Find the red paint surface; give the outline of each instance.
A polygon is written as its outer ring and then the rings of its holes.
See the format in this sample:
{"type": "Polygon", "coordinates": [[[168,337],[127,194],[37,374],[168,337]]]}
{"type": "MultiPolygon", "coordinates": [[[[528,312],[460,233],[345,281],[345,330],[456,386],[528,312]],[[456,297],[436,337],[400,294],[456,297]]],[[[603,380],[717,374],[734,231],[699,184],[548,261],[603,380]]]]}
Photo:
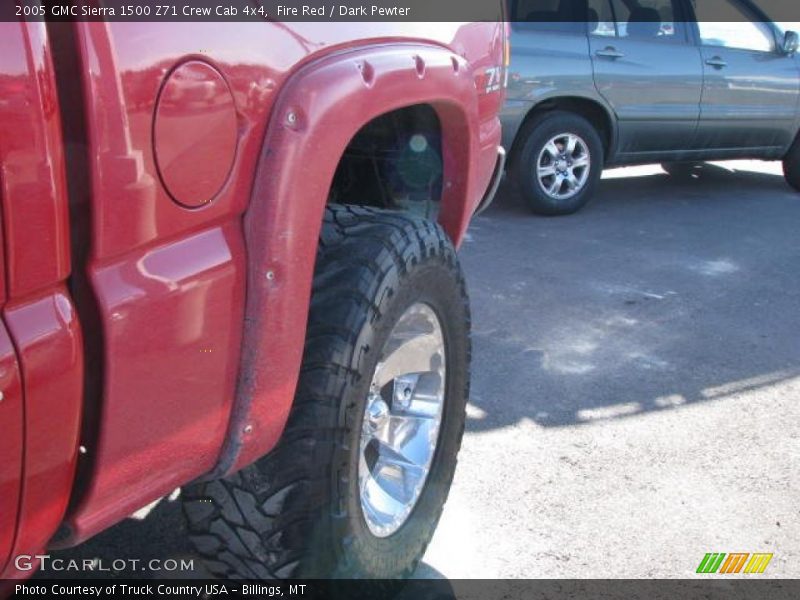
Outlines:
{"type": "Polygon", "coordinates": [[[0,573],[9,555],[15,538],[21,478],[23,439],[23,402],[16,356],[5,326],[0,326],[0,388],[3,394],[3,399],[0,403],[0,427],[3,433],[0,437],[0,454],[3,458],[0,462],[0,573]]]}
{"type": "MultiPolygon", "coordinates": [[[[23,401],[20,377],[16,354],[4,323],[0,322],[0,391],[2,395],[0,402],[0,462],[0,574],[10,554],[16,533],[18,504],[20,497],[23,451],[23,401]]],[[[6,300],[4,265],[2,259],[2,231],[0,231],[0,307],[6,300]]]]}
{"type": "Polygon", "coordinates": [[[7,271],[9,294],[18,297],[34,292],[48,283],[65,279],[69,271],[69,238],[66,200],[64,196],[63,153],[57,97],[46,45],[46,35],[42,24],[0,23],[0,79],[2,87],[0,110],[0,150],[2,154],[4,199],[3,216],[5,223],[7,271]]]}
{"type": "Polygon", "coordinates": [[[12,556],[42,552],[60,524],[68,502],[77,459],[82,393],[82,375],[83,359],[79,322],[64,288],[52,290],[32,300],[6,307],[4,317],[18,351],[24,381],[25,417],[24,476],[17,537],[12,556]]]}
{"type": "MultiPolygon", "coordinates": [[[[239,108],[248,126],[237,130],[238,153],[228,179],[210,203],[191,210],[176,204],[163,184],[156,163],[152,133],[158,95],[165,77],[175,66],[193,58],[185,51],[202,39],[189,34],[196,28],[188,24],[77,23],[80,56],[84,66],[91,190],[91,254],[86,269],[97,302],[102,329],[104,377],[99,422],[86,441],[89,459],[88,484],[77,493],[78,503],[66,520],[73,532],[69,542],[83,540],[152,501],[213,468],[224,439],[233,401],[241,341],[246,257],[239,218],[247,202],[254,159],[248,159],[258,145],[253,109],[239,108]]],[[[186,100],[184,127],[171,130],[161,123],[161,132],[172,131],[175,146],[187,147],[181,138],[203,132],[192,101],[186,100]]],[[[204,178],[203,161],[190,173],[185,162],[178,186],[192,186],[189,177],[204,178]]],[[[219,69],[229,81],[234,77],[250,86],[252,80],[247,67],[240,73],[219,69]]],[[[232,151],[229,144],[219,158],[230,162],[232,151]]],[[[168,117],[176,123],[183,118],[175,112],[168,117]]],[[[217,28],[203,28],[209,37],[217,28]]]]}
{"type": "Polygon", "coordinates": [[[482,141],[478,100],[468,65],[446,49],[420,44],[368,48],[336,56],[307,67],[292,78],[282,94],[266,139],[251,205],[244,220],[249,257],[249,273],[245,331],[237,411],[232,420],[226,454],[233,454],[233,470],[262,456],[273,447],[282,432],[292,402],[302,354],[315,251],[327,193],[340,156],[355,131],[379,114],[411,104],[427,103],[433,106],[441,121],[445,179],[440,221],[457,244],[462,238],[472,211],[485,189],[491,172],[478,170],[494,164],[500,128],[490,129],[491,138],[482,141]],[[362,78],[364,64],[371,66],[369,83],[362,78]],[[419,62],[424,63],[424,78],[418,75],[419,62]],[[285,119],[290,112],[297,116],[294,124],[285,119]],[[269,271],[275,275],[270,279],[264,276],[269,271]]]}
{"type": "MultiPolygon", "coordinates": [[[[242,466],[270,449],[280,433],[293,398],[305,330],[312,270],[322,213],[337,160],[348,141],[373,115],[423,101],[432,104],[442,120],[446,186],[440,220],[457,244],[491,176],[499,134],[496,113],[503,95],[482,96],[475,91],[486,69],[502,63],[501,24],[353,24],[207,23],[76,23],[87,126],[91,215],[90,255],[85,268],[97,305],[103,348],[103,383],[96,427],[87,433],[87,485],[74,493],[76,502],[66,520],[72,531],[69,544],[83,540],[171,490],[218,467],[242,466]],[[211,191],[224,166],[197,192],[193,186],[208,173],[180,157],[195,150],[185,142],[198,134],[189,126],[170,129],[176,140],[161,139],[166,121],[154,124],[159,93],[175,66],[193,61],[211,65],[224,79],[235,104],[237,141],[230,172],[211,202],[190,210],[174,202],[171,193],[187,204],[211,191]],[[374,80],[366,86],[356,65],[369,60],[374,80]],[[175,181],[159,172],[154,147],[165,171],[175,164],[175,181]],[[289,127],[286,115],[295,109],[298,120],[289,127]],[[240,436],[248,423],[254,427],[249,437],[240,436]]],[[[172,123],[192,123],[194,105],[175,100],[172,123]]],[[[230,161],[230,145],[222,145],[220,165],[230,161]]]]}
{"type": "Polygon", "coordinates": [[[100,311],[108,317],[104,325],[107,371],[101,427],[97,438],[88,448],[100,464],[83,492],[83,501],[71,522],[77,536],[106,527],[108,515],[126,516],[142,506],[144,498],[156,498],[213,467],[226,430],[239,351],[242,316],[239,299],[243,293],[244,252],[236,226],[232,224],[206,229],[94,269],[92,282],[98,294],[100,311]]]}
{"type": "Polygon", "coordinates": [[[237,120],[234,101],[226,82],[220,73],[208,64],[198,61],[189,61],[174,69],[163,85],[156,108],[154,142],[158,169],[165,187],[176,201],[188,207],[197,207],[209,202],[218,192],[226,180],[235,156],[237,140],[237,120]]]}
{"type": "Polygon", "coordinates": [[[6,247],[7,298],[2,315],[17,354],[23,387],[16,385],[12,357],[4,335],[0,334],[0,378],[7,377],[13,407],[23,400],[24,420],[17,429],[3,430],[3,436],[24,437],[22,477],[19,488],[19,522],[11,555],[41,553],[63,518],[71,489],[76,462],[82,397],[83,362],[79,324],[63,283],[69,273],[69,229],[60,120],[51,56],[46,31],[42,23],[0,23],[0,158],[2,190],[3,235],[6,247]]]}

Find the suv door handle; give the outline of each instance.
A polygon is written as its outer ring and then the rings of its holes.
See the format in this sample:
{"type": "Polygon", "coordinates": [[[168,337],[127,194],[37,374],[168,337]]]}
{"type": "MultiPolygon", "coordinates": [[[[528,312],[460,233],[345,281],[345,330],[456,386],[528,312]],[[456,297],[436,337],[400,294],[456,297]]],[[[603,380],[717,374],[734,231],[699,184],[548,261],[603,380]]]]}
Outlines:
{"type": "Polygon", "coordinates": [[[625,56],[624,53],[620,52],[610,45],[604,49],[596,51],[596,56],[601,57],[615,59],[623,58],[625,56]]]}
{"type": "Polygon", "coordinates": [[[717,69],[721,69],[727,66],[728,63],[718,56],[712,58],[705,61],[707,65],[715,67],[717,69]]]}

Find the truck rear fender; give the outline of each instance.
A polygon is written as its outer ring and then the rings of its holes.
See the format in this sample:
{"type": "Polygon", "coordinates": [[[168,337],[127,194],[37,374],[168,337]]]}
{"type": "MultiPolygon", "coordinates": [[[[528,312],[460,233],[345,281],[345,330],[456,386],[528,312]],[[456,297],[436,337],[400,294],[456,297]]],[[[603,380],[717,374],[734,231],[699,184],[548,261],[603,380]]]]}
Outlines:
{"type": "Polygon", "coordinates": [[[414,105],[429,105],[436,111],[441,130],[443,181],[439,221],[455,244],[460,243],[485,183],[474,167],[480,144],[477,84],[479,76],[462,57],[442,47],[422,44],[396,44],[358,49],[330,56],[304,66],[285,84],[273,110],[254,183],[252,200],[243,220],[248,259],[245,325],[237,392],[225,444],[213,476],[231,473],[264,455],[278,442],[292,404],[302,356],[315,257],[323,212],[339,160],[353,136],[371,120],[387,112],[414,105]]]}
{"type": "MultiPolygon", "coordinates": [[[[78,459],[84,364],[81,326],[67,284],[70,273],[69,218],[60,109],[56,92],[52,45],[44,22],[0,22],[0,37],[4,40],[0,90],[0,204],[3,250],[0,255],[4,303],[0,316],[0,353],[2,360],[0,407],[0,433],[10,443],[0,444],[0,491],[3,495],[0,510],[0,578],[25,578],[33,571],[21,569],[14,558],[43,552],[66,512],[78,459]],[[4,553],[9,557],[3,570],[4,553]],[[17,477],[9,477],[16,468],[17,477]]],[[[39,565],[37,558],[29,566],[39,565]]]]}

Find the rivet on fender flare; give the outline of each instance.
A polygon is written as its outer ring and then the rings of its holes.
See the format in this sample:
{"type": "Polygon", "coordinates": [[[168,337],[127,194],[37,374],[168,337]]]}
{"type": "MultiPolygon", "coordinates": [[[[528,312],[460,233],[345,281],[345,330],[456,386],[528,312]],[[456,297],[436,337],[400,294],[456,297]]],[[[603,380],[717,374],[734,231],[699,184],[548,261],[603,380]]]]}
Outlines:
{"type": "Polygon", "coordinates": [[[417,74],[420,79],[424,77],[426,68],[425,61],[419,55],[415,55],[414,58],[417,74]]]}
{"type": "Polygon", "coordinates": [[[375,73],[374,68],[368,61],[365,60],[358,63],[357,67],[360,72],[363,81],[366,87],[371,87],[374,82],[374,77],[375,73]]]}

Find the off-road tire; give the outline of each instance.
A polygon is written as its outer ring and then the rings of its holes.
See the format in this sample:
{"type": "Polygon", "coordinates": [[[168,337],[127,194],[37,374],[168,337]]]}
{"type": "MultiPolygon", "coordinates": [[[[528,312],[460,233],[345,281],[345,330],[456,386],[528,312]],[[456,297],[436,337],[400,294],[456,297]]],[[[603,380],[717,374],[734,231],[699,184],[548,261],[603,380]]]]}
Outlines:
{"type": "Polygon", "coordinates": [[[594,125],[585,118],[577,114],[565,111],[556,110],[539,114],[525,124],[519,134],[519,148],[512,159],[511,174],[514,182],[532,210],[538,214],[551,216],[572,214],[581,209],[593,196],[603,171],[604,161],[604,152],[603,143],[594,125]],[[536,166],[539,155],[545,145],[552,137],[564,133],[574,133],[584,140],[588,146],[591,156],[590,175],[581,191],[571,198],[564,200],[555,200],[546,194],[537,181],[536,166]]]}
{"type": "Polygon", "coordinates": [[[800,137],[797,138],[782,161],[784,175],[787,182],[795,191],[800,191],[800,137]]]}
{"type": "Polygon", "coordinates": [[[399,213],[366,208],[331,206],[326,211],[317,256],[304,356],[293,407],[279,445],[265,457],[226,479],[194,484],[183,490],[183,504],[192,541],[213,575],[226,578],[398,578],[412,575],[436,527],[449,490],[464,429],[465,406],[469,390],[470,318],[466,288],[455,251],[442,229],[431,221],[399,213]],[[443,330],[447,363],[444,406],[436,450],[424,488],[408,520],[392,536],[381,538],[370,533],[361,509],[357,475],[360,431],[369,387],[381,348],[403,312],[416,302],[424,302],[434,309],[443,330]]]}

